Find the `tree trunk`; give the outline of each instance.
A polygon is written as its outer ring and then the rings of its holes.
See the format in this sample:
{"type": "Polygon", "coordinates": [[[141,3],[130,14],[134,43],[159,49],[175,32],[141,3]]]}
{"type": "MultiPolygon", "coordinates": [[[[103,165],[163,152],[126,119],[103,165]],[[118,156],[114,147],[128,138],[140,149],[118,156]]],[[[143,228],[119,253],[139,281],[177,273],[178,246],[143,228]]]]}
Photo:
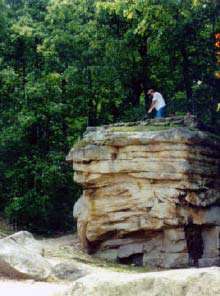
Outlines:
{"type": "Polygon", "coordinates": [[[141,84],[141,80],[136,79],[132,81],[132,83],[130,99],[129,101],[130,101],[133,107],[138,107],[140,103],[140,97],[142,90],[141,84]]]}
{"type": "Polygon", "coordinates": [[[150,82],[150,80],[147,74],[148,72],[149,65],[149,61],[147,51],[147,38],[145,38],[142,42],[142,43],[139,49],[139,52],[142,59],[142,63],[141,80],[142,86],[145,96],[145,108],[146,106],[146,109],[149,104],[149,98],[147,94],[148,91],[152,86],[150,82]]]}

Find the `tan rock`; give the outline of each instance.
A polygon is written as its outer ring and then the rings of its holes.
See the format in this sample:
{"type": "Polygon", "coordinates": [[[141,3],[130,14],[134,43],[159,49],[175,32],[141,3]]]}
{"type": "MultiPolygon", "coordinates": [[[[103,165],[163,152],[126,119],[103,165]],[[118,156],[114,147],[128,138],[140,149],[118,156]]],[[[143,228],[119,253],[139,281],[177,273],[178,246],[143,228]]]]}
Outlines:
{"type": "MultiPolygon", "coordinates": [[[[212,134],[199,130],[193,130],[186,125],[178,128],[169,128],[164,130],[152,131],[143,122],[139,125],[119,125],[88,129],[81,143],[77,144],[70,152],[67,158],[73,165],[75,171],[74,180],[83,186],[84,192],[74,209],[74,215],[77,219],[79,237],[83,248],[98,253],[113,249],[111,257],[116,257],[122,253],[129,253],[128,257],[132,255],[132,247],[135,255],[136,244],[143,247],[144,261],[146,265],[152,262],[162,267],[187,265],[188,251],[184,231],[184,227],[191,219],[194,224],[202,225],[204,244],[203,261],[215,258],[219,248],[212,245],[208,252],[207,243],[215,232],[219,233],[220,217],[219,203],[220,199],[220,180],[219,176],[220,156],[220,141],[212,134]]],[[[151,124],[158,126],[158,122],[152,120],[151,124]]],[[[167,124],[167,118],[159,124],[167,124]]],[[[188,122],[184,120],[180,122],[188,122]]]]}

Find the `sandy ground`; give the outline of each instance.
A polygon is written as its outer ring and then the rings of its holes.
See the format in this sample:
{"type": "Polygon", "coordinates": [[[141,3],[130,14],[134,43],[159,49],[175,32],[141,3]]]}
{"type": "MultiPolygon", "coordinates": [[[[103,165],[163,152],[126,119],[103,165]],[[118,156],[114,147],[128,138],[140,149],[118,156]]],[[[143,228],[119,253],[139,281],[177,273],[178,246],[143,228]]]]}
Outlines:
{"type": "Polygon", "coordinates": [[[68,290],[69,286],[67,283],[53,283],[37,282],[29,280],[25,281],[21,281],[11,280],[0,278],[0,295],[3,296],[51,296],[60,295],[60,294],[65,292],[65,290],[68,290]]]}

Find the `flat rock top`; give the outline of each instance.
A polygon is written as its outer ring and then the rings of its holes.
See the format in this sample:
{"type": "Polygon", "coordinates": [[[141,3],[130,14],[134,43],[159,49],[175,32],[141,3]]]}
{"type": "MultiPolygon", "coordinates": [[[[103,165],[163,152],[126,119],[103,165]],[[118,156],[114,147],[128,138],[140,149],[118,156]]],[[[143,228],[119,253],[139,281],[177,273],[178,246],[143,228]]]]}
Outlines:
{"type": "Polygon", "coordinates": [[[112,124],[99,126],[87,127],[86,134],[90,132],[101,131],[137,131],[147,131],[147,130],[151,131],[161,130],[170,128],[175,127],[185,127],[194,128],[200,130],[208,131],[213,132],[218,132],[216,127],[214,127],[206,125],[199,120],[196,116],[187,115],[185,116],[175,116],[157,119],[145,119],[140,121],[130,122],[120,122],[112,124]]]}
{"type": "Polygon", "coordinates": [[[142,145],[160,143],[182,143],[192,145],[196,144],[214,148],[216,150],[220,150],[220,138],[217,132],[217,128],[209,127],[198,121],[196,117],[192,116],[169,117],[160,119],[148,119],[143,121],[123,123],[124,122],[96,127],[87,127],[82,139],[75,143],[67,157],[66,160],[71,162],[74,161],[73,151],[83,150],[87,147],[90,149],[95,148],[91,145],[102,146],[111,146],[122,147],[130,145],[142,145]]]}

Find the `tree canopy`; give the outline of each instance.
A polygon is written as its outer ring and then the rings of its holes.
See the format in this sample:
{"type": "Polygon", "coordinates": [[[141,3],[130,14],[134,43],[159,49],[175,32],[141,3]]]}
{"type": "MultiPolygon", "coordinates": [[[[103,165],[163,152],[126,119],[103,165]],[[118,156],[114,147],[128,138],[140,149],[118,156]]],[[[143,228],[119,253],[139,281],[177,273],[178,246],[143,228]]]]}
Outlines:
{"type": "Polygon", "coordinates": [[[0,22],[0,165],[0,209],[13,223],[36,232],[68,230],[72,223],[72,208],[74,201],[78,199],[81,190],[73,184],[71,169],[65,161],[65,156],[73,144],[83,133],[87,125],[96,125],[115,122],[142,119],[150,102],[146,92],[150,87],[162,91],[167,103],[168,114],[182,114],[189,112],[196,114],[205,122],[214,123],[218,120],[219,84],[214,74],[218,66],[214,44],[216,33],[220,31],[219,13],[220,9],[219,1],[205,0],[118,0],[111,1],[82,0],[0,0],[1,17],[0,22]]]}

